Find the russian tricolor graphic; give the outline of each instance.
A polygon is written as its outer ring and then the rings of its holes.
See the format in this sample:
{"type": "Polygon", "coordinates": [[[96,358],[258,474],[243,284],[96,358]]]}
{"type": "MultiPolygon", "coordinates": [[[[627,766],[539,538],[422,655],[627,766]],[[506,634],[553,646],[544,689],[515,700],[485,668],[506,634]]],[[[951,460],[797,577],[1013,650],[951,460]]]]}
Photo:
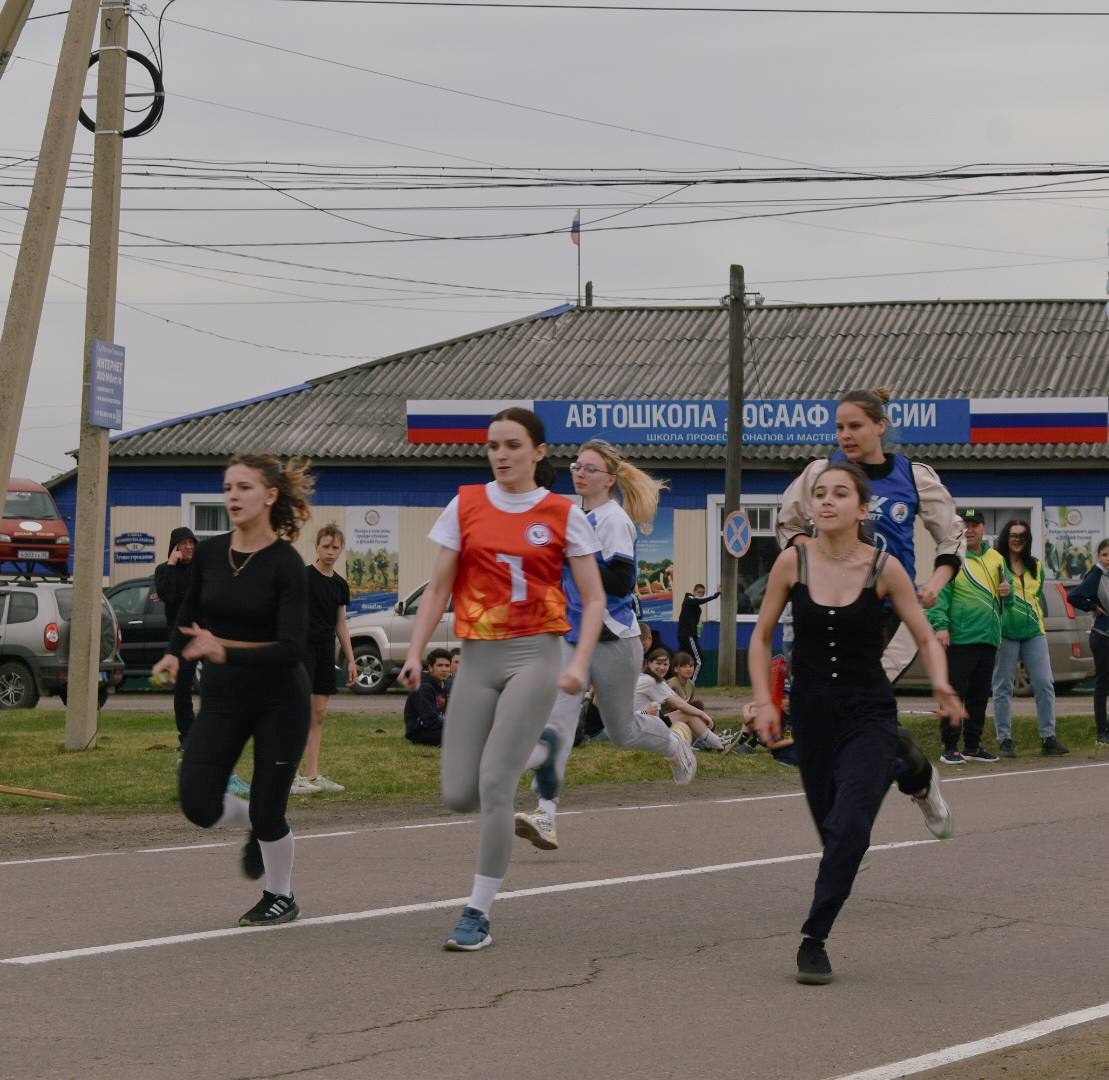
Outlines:
{"type": "Polygon", "coordinates": [[[406,402],[408,442],[418,444],[480,444],[485,442],[490,418],[501,410],[511,407],[533,408],[534,402],[530,400],[410,400],[406,402]]]}
{"type": "Polygon", "coordinates": [[[1109,441],[1109,397],[1089,397],[1085,398],[1006,398],[970,399],[971,444],[1055,443],[1101,443],[1109,441]]]}

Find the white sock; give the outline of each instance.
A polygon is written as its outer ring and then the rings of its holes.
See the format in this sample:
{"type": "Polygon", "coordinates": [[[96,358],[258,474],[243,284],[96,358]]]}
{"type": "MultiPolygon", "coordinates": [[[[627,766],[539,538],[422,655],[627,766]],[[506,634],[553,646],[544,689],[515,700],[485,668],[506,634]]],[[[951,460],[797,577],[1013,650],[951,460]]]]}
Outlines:
{"type": "Polygon", "coordinates": [[[555,826],[557,811],[557,801],[539,798],[538,805],[540,811],[546,814],[550,820],[553,829],[555,826]]]}
{"type": "Polygon", "coordinates": [[[479,875],[475,875],[473,881],[473,890],[467,906],[477,909],[487,915],[494,899],[504,879],[479,875]]]}
{"type": "Polygon", "coordinates": [[[713,730],[708,730],[700,737],[700,741],[713,750],[719,751],[723,749],[724,745],[719,736],[713,730]]]}
{"type": "Polygon", "coordinates": [[[265,890],[283,896],[292,896],[291,882],[295,845],[292,831],[280,840],[270,842],[259,841],[265,869],[265,890]]]}
{"type": "Polygon", "coordinates": [[[244,799],[225,793],[223,797],[223,812],[213,827],[217,828],[230,827],[250,827],[249,808],[249,803],[244,799]]]}
{"type": "Polygon", "coordinates": [[[540,741],[534,747],[528,759],[525,770],[532,770],[545,763],[548,759],[552,748],[548,742],[540,741]]]}

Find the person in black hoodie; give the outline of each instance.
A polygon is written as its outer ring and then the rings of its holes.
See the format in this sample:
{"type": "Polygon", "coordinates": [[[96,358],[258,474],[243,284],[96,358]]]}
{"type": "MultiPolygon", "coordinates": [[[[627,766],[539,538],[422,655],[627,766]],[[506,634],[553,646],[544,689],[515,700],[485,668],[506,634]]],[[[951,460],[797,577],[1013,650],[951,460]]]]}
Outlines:
{"type": "Polygon", "coordinates": [[[405,738],[416,744],[441,746],[445,715],[449,696],[448,682],[450,678],[451,654],[445,649],[438,648],[430,651],[426,659],[420,687],[409,693],[405,707],[405,738]]]}
{"type": "Polygon", "coordinates": [[[687,653],[693,657],[695,666],[693,678],[694,682],[701,671],[702,661],[699,638],[699,626],[704,606],[720,596],[719,586],[716,592],[706,596],[706,587],[702,584],[695,584],[693,591],[685,594],[680,610],[678,622],[678,634],[679,650],[687,653]]]}
{"type": "MultiPolygon", "coordinates": [[[[155,592],[164,604],[168,633],[172,636],[181,604],[189,591],[197,542],[195,535],[187,526],[172,530],[169,543],[168,560],[155,568],[155,592]]],[[[195,719],[192,691],[197,662],[182,660],[174,691],[174,710],[180,745],[184,744],[185,738],[195,719]]]]}

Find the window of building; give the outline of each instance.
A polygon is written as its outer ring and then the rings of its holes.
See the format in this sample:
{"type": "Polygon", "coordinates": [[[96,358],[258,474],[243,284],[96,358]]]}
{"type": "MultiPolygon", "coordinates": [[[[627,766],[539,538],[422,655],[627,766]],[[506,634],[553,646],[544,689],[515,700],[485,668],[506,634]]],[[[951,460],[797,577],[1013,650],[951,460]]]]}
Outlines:
{"type": "Polygon", "coordinates": [[[182,496],[182,523],[190,527],[199,540],[212,536],[230,531],[231,525],[221,495],[205,494],[187,494],[182,496]]]}
{"type": "MultiPolygon", "coordinates": [[[[752,528],[752,542],[746,554],[738,560],[737,614],[751,622],[756,618],[765,591],[770,569],[779,552],[775,536],[778,503],[773,495],[741,495],[741,507],[747,515],[752,528]]],[[[710,523],[707,539],[708,588],[713,589],[719,584],[721,563],[720,540],[724,518],[724,495],[709,495],[707,506],[707,519],[710,523]]],[[[708,618],[719,619],[719,599],[709,606],[708,618]]]]}

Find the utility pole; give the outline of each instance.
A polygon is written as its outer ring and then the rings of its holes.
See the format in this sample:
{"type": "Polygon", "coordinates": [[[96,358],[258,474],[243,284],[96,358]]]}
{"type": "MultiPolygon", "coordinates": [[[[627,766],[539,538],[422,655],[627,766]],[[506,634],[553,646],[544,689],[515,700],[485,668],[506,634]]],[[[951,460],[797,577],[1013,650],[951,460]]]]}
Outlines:
{"type": "MultiPolygon", "coordinates": [[[[729,302],[729,354],[728,431],[726,447],[724,519],[740,507],[743,424],[742,418],[743,400],[744,335],[745,328],[744,267],[732,264],[730,271],[729,302]]],[[[720,632],[718,683],[722,686],[736,686],[736,627],[738,562],[725,548],[720,528],[720,632]]],[[[717,523],[710,523],[710,528],[718,528],[717,523]]]]}
{"type": "Polygon", "coordinates": [[[74,568],[75,585],[69,647],[69,679],[65,742],[67,750],[82,750],[94,746],[97,735],[103,565],[108,473],[108,429],[89,424],[93,377],[92,341],[114,341],[122,169],[128,15],[128,0],[105,0],[102,6],[89,250],[85,346],[78,470],[74,568]]]}
{"type": "Polygon", "coordinates": [[[14,51],[33,4],[33,0],[6,0],[0,11],[0,79],[2,77],[14,51]]]}
{"type": "MultiPolygon", "coordinates": [[[[12,466],[49,275],[98,8],[98,0],[71,0],[54,84],[0,342],[0,481],[6,489],[12,466]]],[[[8,36],[0,42],[0,50],[12,50],[29,8],[29,0],[8,0],[0,14],[0,26],[8,36]]]]}

